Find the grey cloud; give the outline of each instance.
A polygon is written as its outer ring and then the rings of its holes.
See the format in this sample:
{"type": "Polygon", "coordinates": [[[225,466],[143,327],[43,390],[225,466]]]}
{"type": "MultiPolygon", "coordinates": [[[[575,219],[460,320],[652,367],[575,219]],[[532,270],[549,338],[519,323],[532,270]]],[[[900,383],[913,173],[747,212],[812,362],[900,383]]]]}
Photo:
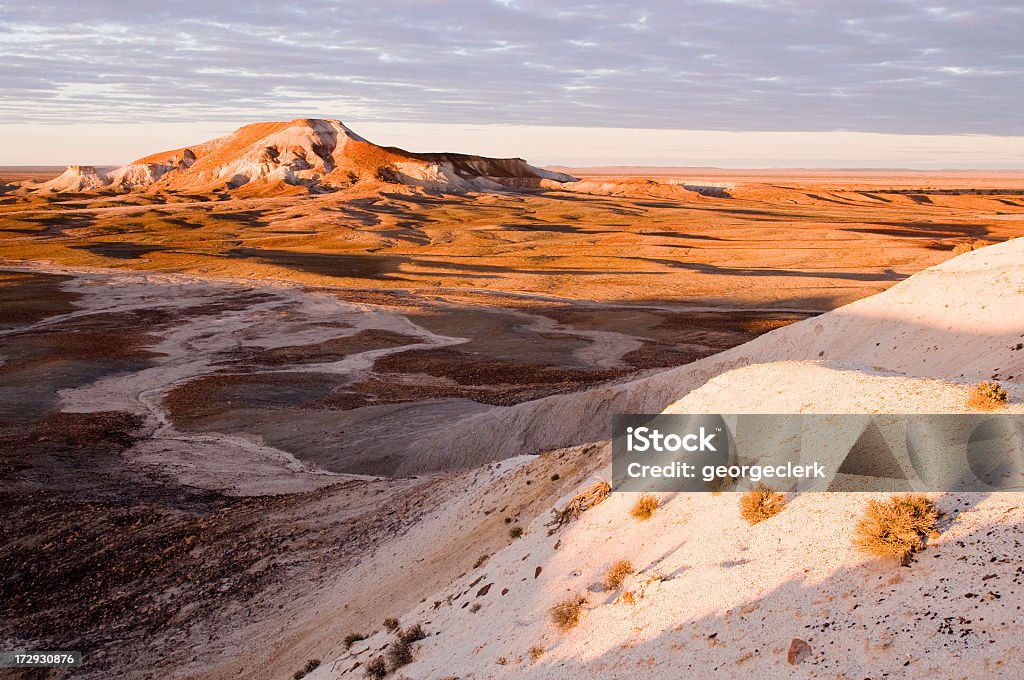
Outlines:
{"type": "Polygon", "coordinates": [[[0,1],[0,122],[249,120],[313,115],[423,122],[498,123],[744,130],[848,130],[884,132],[1024,134],[1018,99],[1024,83],[1024,55],[1018,45],[1024,30],[1024,10],[1013,0],[982,0],[947,5],[921,0],[728,1],[555,3],[548,0],[475,0],[267,3],[207,2],[149,3],[93,2],[35,4],[0,1]]]}

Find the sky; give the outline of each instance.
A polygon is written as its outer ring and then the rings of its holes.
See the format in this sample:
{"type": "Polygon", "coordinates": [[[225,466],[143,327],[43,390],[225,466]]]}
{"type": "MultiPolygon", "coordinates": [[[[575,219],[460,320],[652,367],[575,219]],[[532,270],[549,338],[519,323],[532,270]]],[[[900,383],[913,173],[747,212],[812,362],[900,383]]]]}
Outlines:
{"type": "Polygon", "coordinates": [[[559,3],[548,0],[428,0],[356,2],[115,1],[35,2],[0,0],[0,164],[121,163],[153,151],[198,142],[254,121],[315,117],[337,118],[373,141],[412,148],[523,156],[536,163],[576,165],[716,165],[724,167],[1024,167],[1024,49],[1024,4],[1016,0],[976,0],[946,3],[929,0],[703,0],[559,3]]]}

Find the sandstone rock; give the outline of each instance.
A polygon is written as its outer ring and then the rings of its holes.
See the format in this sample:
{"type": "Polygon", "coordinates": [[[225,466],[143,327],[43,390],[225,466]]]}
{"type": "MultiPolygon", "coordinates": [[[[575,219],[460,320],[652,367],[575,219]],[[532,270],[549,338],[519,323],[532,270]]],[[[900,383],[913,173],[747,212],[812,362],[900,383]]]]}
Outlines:
{"type": "Polygon", "coordinates": [[[793,638],[789,647],[787,654],[787,660],[789,664],[794,665],[801,663],[811,655],[812,650],[809,644],[804,640],[797,638],[793,638]]]}
{"type": "Polygon", "coordinates": [[[64,174],[38,188],[44,192],[97,191],[135,192],[154,187],[167,190],[208,192],[227,188],[257,195],[306,191],[317,193],[345,188],[357,182],[368,184],[402,184],[443,191],[478,191],[552,187],[577,180],[571,176],[536,167],[519,158],[502,159],[454,153],[415,153],[392,147],[384,147],[369,142],[337,120],[299,119],[285,122],[254,123],[242,127],[229,135],[188,147],[153,154],[116,169],[107,175],[90,166],[70,166],[64,174]]]}

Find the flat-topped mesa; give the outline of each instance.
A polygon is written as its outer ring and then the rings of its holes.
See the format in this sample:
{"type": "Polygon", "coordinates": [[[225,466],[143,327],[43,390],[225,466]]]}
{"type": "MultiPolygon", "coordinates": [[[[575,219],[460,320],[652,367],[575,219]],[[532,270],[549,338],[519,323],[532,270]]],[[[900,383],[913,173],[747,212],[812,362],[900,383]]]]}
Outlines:
{"type": "Polygon", "coordinates": [[[297,119],[286,122],[251,123],[228,135],[198,144],[146,156],[104,175],[71,169],[40,188],[51,191],[133,191],[151,187],[175,191],[211,191],[246,187],[246,191],[270,192],[303,188],[313,193],[337,190],[358,183],[390,183],[418,186],[445,191],[484,190],[554,186],[576,178],[531,166],[522,159],[499,159],[455,153],[414,153],[393,147],[383,147],[369,142],[335,119],[297,119]]]}

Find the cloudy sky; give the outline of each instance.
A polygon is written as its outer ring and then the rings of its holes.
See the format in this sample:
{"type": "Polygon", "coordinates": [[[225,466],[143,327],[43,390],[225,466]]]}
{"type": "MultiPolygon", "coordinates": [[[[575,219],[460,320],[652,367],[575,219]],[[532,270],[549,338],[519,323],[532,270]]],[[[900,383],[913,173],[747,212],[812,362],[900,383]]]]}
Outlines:
{"type": "Polygon", "coordinates": [[[705,0],[560,3],[549,0],[441,0],[350,2],[123,1],[33,2],[0,0],[0,164],[71,161],[49,155],[68,152],[88,162],[122,162],[132,155],[229,131],[246,122],[302,116],[338,117],[357,129],[391,135],[376,141],[428,148],[435,141],[483,152],[520,143],[544,154],[537,162],[788,165],[915,165],[919,167],[1023,167],[1024,4],[1017,0],[856,0],[705,0]]]}

